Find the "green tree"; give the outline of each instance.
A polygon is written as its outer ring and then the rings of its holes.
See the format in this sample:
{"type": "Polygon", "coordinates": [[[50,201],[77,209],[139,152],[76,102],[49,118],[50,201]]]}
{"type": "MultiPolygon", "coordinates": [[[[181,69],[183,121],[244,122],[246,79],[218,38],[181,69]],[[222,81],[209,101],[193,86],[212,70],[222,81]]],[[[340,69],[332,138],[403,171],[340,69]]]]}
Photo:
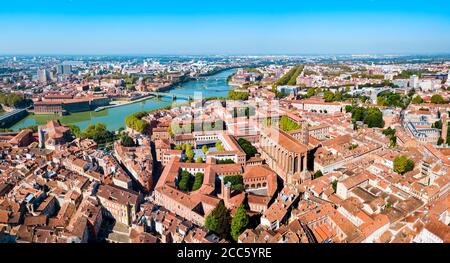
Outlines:
{"type": "Polygon", "coordinates": [[[334,101],[342,101],[344,96],[343,96],[342,92],[338,91],[336,91],[333,98],[334,101]]]}
{"type": "Polygon", "coordinates": [[[332,183],[332,188],[334,191],[335,193],[337,189],[337,185],[338,181],[336,180],[335,179],[332,183]]]}
{"type": "Polygon", "coordinates": [[[317,170],[319,171],[316,171],[314,175],[314,179],[318,178],[324,175],[323,174],[321,171],[322,170],[317,170]]]}
{"type": "Polygon", "coordinates": [[[188,160],[192,161],[194,157],[194,153],[195,154],[193,150],[191,145],[190,144],[186,144],[185,151],[186,156],[188,160]]]}
{"type": "Polygon", "coordinates": [[[431,99],[431,103],[436,104],[444,104],[445,102],[444,98],[439,94],[435,94],[433,95],[432,95],[431,99]]]}
{"type": "Polygon", "coordinates": [[[438,129],[442,129],[442,120],[439,120],[434,123],[434,128],[438,129]]]}
{"type": "Polygon", "coordinates": [[[397,142],[397,138],[394,134],[394,136],[391,136],[390,139],[390,147],[393,148],[396,146],[397,142]]]}
{"type": "Polygon", "coordinates": [[[110,142],[114,140],[114,135],[111,131],[107,130],[106,125],[102,123],[96,123],[98,124],[93,124],[88,126],[81,134],[81,137],[91,139],[98,143],[105,143],[110,142]]]}
{"type": "Polygon", "coordinates": [[[149,126],[149,123],[146,121],[142,119],[148,113],[144,112],[137,112],[130,115],[125,118],[125,122],[126,126],[131,128],[135,130],[140,133],[144,133],[148,130],[149,126]]]}
{"type": "Polygon", "coordinates": [[[182,191],[187,192],[191,190],[192,188],[193,181],[193,177],[192,174],[191,174],[185,170],[183,170],[179,176],[178,179],[178,188],[182,191]]]}
{"type": "Polygon", "coordinates": [[[277,90],[275,90],[275,97],[279,99],[285,98],[285,97],[289,96],[289,94],[284,92],[281,92],[277,90]]]}
{"type": "Polygon", "coordinates": [[[437,143],[437,145],[440,145],[444,143],[444,141],[442,137],[439,137],[437,143]]]}
{"type": "Polygon", "coordinates": [[[285,74],[273,84],[276,86],[285,85],[295,85],[297,76],[302,72],[303,68],[303,66],[301,65],[297,65],[292,68],[285,74]]]}
{"type": "Polygon", "coordinates": [[[346,105],[345,107],[345,111],[348,112],[352,112],[353,107],[350,105],[346,105]]]}
{"type": "Polygon", "coordinates": [[[226,208],[223,200],[220,200],[218,204],[210,213],[206,218],[205,221],[205,227],[211,231],[214,232],[220,236],[221,238],[226,239],[229,237],[230,232],[231,216],[229,210],[226,208]]]}
{"type": "Polygon", "coordinates": [[[257,153],[257,149],[248,141],[243,138],[239,138],[238,140],[238,144],[239,144],[246,154],[247,159],[251,158],[252,157],[257,153]]]}
{"type": "Polygon", "coordinates": [[[201,157],[197,157],[195,161],[197,163],[202,163],[203,162],[203,158],[201,157]]]}
{"type": "Polygon", "coordinates": [[[245,187],[244,189],[243,177],[240,175],[231,175],[229,176],[225,176],[224,178],[224,182],[225,184],[230,183],[231,185],[231,189],[234,190],[240,191],[244,191],[245,187]]]}
{"type": "Polygon", "coordinates": [[[222,144],[222,142],[218,141],[215,143],[216,150],[219,151],[224,151],[225,149],[222,144]]]}
{"type": "Polygon", "coordinates": [[[136,145],[134,141],[128,134],[124,133],[121,137],[121,144],[126,147],[135,147],[136,145]]]}
{"type": "Polygon", "coordinates": [[[205,145],[203,145],[202,148],[203,153],[206,155],[208,152],[208,147],[205,145]]]}
{"type": "Polygon", "coordinates": [[[364,123],[368,125],[369,128],[377,127],[381,128],[384,127],[383,115],[381,111],[377,108],[376,107],[372,107],[367,110],[367,114],[364,120],[364,123]]]}
{"type": "Polygon", "coordinates": [[[396,132],[396,130],[391,128],[392,127],[389,127],[385,129],[381,132],[386,136],[394,136],[396,132]]]}
{"type": "Polygon", "coordinates": [[[240,235],[247,227],[249,223],[249,217],[242,203],[237,209],[235,214],[231,222],[231,236],[235,242],[236,241],[237,241],[240,235]]]}
{"type": "Polygon", "coordinates": [[[234,164],[235,162],[231,159],[220,159],[215,162],[218,164],[234,164]]]}
{"type": "Polygon", "coordinates": [[[411,101],[411,103],[415,104],[419,104],[423,103],[423,100],[421,96],[419,95],[418,95],[414,97],[413,98],[411,101]]]}
{"type": "Polygon", "coordinates": [[[178,145],[180,144],[174,146],[175,151],[176,150],[182,150],[182,145],[178,145]]]}
{"type": "Polygon", "coordinates": [[[249,96],[249,93],[247,92],[241,92],[233,90],[229,90],[228,93],[228,98],[231,100],[248,100],[249,96]]]}
{"type": "Polygon", "coordinates": [[[204,174],[199,172],[195,174],[195,177],[194,182],[192,187],[192,191],[196,191],[197,190],[202,186],[203,182],[204,174]]]}
{"type": "Polygon", "coordinates": [[[315,94],[315,89],[313,88],[308,88],[306,96],[309,98],[310,97],[314,96],[315,94]]]}
{"type": "Polygon", "coordinates": [[[68,126],[70,130],[73,135],[78,138],[81,137],[81,132],[80,128],[76,125],[72,124],[67,124],[67,128],[68,126]]]}
{"type": "Polygon", "coordinates": [[[399,155],[394,158],[394,171],[398,173],[403,175],[404,174],[407,172],[412,171],[414,168],[414,161],[410,159],[408,159],[408,157],[404,155],[399,155]]]}
{"type": "Polygon", "coordinates": [[[169,135],[169,136],[173,138],[174,137],[174,133],[172,129],[172,127],[170,124],[168,128],[167,128],[169,135]]]}
{"type": "Polygon", "coordinates": [[[351,144],[348,149],[351,150],[355,149],[360,145],[356,144],[351,144]]]}
{"type": "Polygon", "coordinates": [[[19,108],[23,108],[27,107],[32,104],[32,101],[30,99],[26,99],[21,95],[14,93],[1,93],[0,91],[0,104],[2,104],[9,107],[19,108]]]}
{"type": "Polygon", "coordinates": [[[334,101],[334,93],[328,90],[324,92],[324,98],[325,102],[330,102],[334,101]]]}
{"type": "Polygon", "coordinates": [[[388,106],[388,102],[386,98],[382,96],[378,96],[377,99],[377,105],[382,106],[388,106]]]}

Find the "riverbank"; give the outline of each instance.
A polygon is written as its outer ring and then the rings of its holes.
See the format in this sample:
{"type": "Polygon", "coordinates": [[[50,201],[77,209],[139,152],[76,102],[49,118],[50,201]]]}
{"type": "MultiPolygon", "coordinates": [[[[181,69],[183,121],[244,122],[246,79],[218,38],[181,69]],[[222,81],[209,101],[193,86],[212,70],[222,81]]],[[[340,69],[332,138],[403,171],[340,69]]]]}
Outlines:
{"type": "MultiPolygon", "coordinates": [[[[190,81],[195,81],[197,77],[189,77],[185,76],[185,77],[178,81],[173,83],[157,91],[160,92],[166,92],[171,91],[177,89],[177,86],[179,86],[190,81]]],[[[136,100],[118,104],[105,106],[97,108],[95,111],[98,112],[107,109],[123,106],[134,103],[144,101],[148,99],[156,97],[152,94],[148,94],[150,95],[143,97],[136,100]]],[[[237,67],[229,67],[227,68],[220,69],[218,70],[214,70],[207,73],[198,75],[198,77],[204,77],[213,76],[222,72],[229,70],[235,69],[237,67]]],[[[234,75],[234,73],[227,77],[227,83],[229,83],[229,77],[234,75]]]]}
{"type": "MultiPolygon", "coordinates": [[[[185,100],[172,101],[172,98],[164,97],[160,98],[149,98],[131,103],[123,104],[105,109],[97,112],[93,111],[73,113],[69,115],[62,116],[54,115],[35,115],[31,114],[11,127],[10,128],[15,131],[26,127],[45,124],[48,120],[59,119],[64,124],[73,124],[78,126],[82,130],[91,124],[100,123],[104,123],[108,129],[113,131],[125,126],[124,119],[133,112],[157,110],[170,106],[174,106],[181,101],[185,100]]],[[[174,93],[188,96],[192,96],[196,93],[201,93],[203,98],[218,97],[224,97],[228,96],[228,91],[233,88],[226,82],[226,78],[235,72],[235,68],[221,71],[211,76],[217,76],[218,79],[208,78],[186,82],[169,90],[168,93],[174,93]]]]}
{"type": "Polygon", "coordinates": [[[147,100],[156,97],[152,94],[148,94],[150,95],[147,95],[135,100],[123,102],[124,103],[119,103],[106,106],[99,107],[93,111],[97,112],[101,112],[100,111],[112,108],[124,106],[135,103],[147,100]]]}

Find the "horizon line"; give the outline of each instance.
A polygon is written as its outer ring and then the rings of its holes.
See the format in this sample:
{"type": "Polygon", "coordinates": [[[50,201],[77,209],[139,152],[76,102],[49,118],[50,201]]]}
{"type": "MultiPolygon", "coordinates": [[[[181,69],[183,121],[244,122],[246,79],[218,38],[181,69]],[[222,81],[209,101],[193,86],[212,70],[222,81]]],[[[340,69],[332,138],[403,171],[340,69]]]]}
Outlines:
{"type": "Polygon", "coordinates": [[[445,52],[378,52],[372,53],[368,52],[346,53],[348,52],[336,53],[266,53],[231,53],[227,54],[213,53],[44,53],[0,53],[0,56],[69,56],[137,56],[205,56],[272,56],[440,56],[446,56],[450,55],[450,51],[445,52]]]}

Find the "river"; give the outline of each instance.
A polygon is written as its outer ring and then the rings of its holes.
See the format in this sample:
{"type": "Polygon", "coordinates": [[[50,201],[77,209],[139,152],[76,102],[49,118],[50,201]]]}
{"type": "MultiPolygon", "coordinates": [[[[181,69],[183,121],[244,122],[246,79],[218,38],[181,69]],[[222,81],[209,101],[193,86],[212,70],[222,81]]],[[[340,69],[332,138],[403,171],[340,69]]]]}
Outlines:
{"type": "MultiPolygon", "coordinates": [[[[167,97],[153,98],[147,100],[125,105],[107,109],[97,112],[93,111],[74,113],[65,116],[53,115],[37,115],[31,114],[11,127],[12,130],[17,130],[34,125],[41,125],[52,119],[59,119],[64,124],[74,124],[80,127],[81,131],[89,125],[101,122],[105,124],[109,130],[115,130],[125,126],[124,120],[130,113],[141,111],[148,111],[164,107],[173,104],[172,99],[167,97]]],[[[207,77],[189,81],[181,84],[167,92],[169,93],[186,95],[195,96],[200,93],[203,98],[212,97],[227,97],[228,90],[232,88],[226,81],[227,77],[236,72],[236,69],[228,69],[207,77]]]]}

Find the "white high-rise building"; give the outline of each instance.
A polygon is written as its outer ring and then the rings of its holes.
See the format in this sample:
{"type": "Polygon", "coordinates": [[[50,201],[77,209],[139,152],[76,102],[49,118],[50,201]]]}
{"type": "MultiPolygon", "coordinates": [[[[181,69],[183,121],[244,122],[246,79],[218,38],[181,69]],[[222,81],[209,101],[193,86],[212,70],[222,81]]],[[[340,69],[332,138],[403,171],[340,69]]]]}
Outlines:
{"type": "Polygon", "coordinates": [[[61,65],[57,65],[56,68],[57,74],[69,75],[72,74],[72,66],[68,64],[59,64],[61,65]]]}
{"type": "Polygon", "coordinates": [[[419,77],[416,75],[412,75],[410,78],[409,82],[409,86],[410,88],[414,88],[415,89],[419,87],[419,77]]]}
{"type": "Polygon", "coordinates": [[[41,82],[47,82],[49,79],[49,74],[47,70],[45,69],[39,69],[37,72],[38,77],[38,81],[41,82]]]}

